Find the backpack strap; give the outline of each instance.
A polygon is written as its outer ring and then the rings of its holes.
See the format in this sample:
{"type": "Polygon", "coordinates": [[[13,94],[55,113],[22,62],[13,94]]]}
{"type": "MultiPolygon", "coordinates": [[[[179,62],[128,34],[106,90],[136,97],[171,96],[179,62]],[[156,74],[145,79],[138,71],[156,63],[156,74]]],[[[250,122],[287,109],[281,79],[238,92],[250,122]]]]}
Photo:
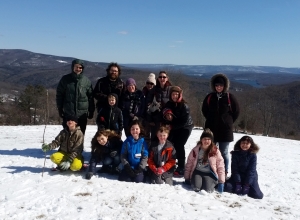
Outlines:
{"type": "Polygon", "coordinates": [[[207,101],[208,106],[209,105],[212,94],[209,94],[207,101]]]}

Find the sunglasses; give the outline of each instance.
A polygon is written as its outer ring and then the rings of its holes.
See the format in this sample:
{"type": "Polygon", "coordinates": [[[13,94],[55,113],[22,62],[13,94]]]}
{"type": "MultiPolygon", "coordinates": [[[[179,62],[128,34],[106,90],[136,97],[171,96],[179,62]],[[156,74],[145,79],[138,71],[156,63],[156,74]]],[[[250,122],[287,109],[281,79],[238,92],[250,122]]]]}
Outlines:
{"type": "Polygon", "coordinates": [[[148,82],[145,83],[148,85],[154,85],[154,83],[148,82]]]}
{"type": "Polygon", "coordinates": [[[164,78],[164,79],[168,77],[164,76],[159,76],[160,79],[164,78]]]}

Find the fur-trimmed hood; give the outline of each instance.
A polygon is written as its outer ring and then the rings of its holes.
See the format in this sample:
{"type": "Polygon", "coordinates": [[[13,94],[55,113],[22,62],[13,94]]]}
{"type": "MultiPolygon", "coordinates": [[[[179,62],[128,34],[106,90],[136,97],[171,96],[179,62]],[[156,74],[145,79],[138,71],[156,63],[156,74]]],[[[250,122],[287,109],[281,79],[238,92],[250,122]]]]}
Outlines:
{"type": "Polygon", "coordinates": [[[210,86],[212,91],[216,92],[214,84],[215,84],[215,80],[220,77],[224,80],[225,84],[224,83],[224,88],[223,92],[225,93],[228,92],[230,86],[230,82],[226,75],[222,73],[217,73],[219,74],[215,74],[214,77],[213,75],[210,81],[210,86]]]}

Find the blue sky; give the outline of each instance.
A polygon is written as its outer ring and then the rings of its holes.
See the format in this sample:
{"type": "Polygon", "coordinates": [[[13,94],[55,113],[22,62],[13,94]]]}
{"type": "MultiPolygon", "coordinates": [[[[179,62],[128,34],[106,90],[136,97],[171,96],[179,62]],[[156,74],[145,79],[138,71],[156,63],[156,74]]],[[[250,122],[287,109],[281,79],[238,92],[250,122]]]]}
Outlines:
{"type": "Polygon", "coordinates": [[[88,1],[70,0],[0,0],[0,49],[23,49],[40,53],[79,58],[90,61],[103,62],[162,64],[211,65],[252,65],[267,66],[300,67],[300,0],[250,0],[146,0],[92,0],[88,1]]]}

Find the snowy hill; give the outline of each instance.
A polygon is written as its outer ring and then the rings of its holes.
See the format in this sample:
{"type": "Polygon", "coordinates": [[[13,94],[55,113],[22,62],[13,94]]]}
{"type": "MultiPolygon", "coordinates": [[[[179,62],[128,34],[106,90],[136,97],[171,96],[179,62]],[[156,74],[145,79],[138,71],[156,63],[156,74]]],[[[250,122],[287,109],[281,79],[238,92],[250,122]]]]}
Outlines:
{"type": "MultiPolygon", "coordinates": [[[[44,126],[1,126],[0,131],[1,142],[0,155],[0,219],[119,219],[223,219],[300,219],[300,193],[299,189],[300,175],[298,167],[300,160],[300,142],[298,141],[257,136],[252,136],[254,140],[260,147],[257,167],[259,178],[259,183],[264,196],[263,200],[256,200],[227,193],[220,194],[216,192],[209,194],[203,192],[197,193],[192,191],[182,184],[183,179],[174,179],[175,186],[126,183],[117,181],[117,177],[108,175],[96,176],[89,180],[84,179],[84,172],[78,173],[70,172],[62,173],[49,171],[53,165],[49,158],[51,152],[47,152],[46,167],[42,178],[44,155],[40,148],[42,141],[44,126]]],[[[96,130],[96,126],[88,126],[85,139],[85,161],[89,160],[90,142],[96,130]]],[[[61,129],[61,126],[47,126],[45,134],[45,143],[52,141],[61,129]]],[[[203,130],[194,130],[185,147],[188,154],[199,138],[203,130]]],[[[234,134],[236,142],[243,134],[234,134]]],[[[235,142],[232,142],[230,148],[231,151],[235,142]]]]}

